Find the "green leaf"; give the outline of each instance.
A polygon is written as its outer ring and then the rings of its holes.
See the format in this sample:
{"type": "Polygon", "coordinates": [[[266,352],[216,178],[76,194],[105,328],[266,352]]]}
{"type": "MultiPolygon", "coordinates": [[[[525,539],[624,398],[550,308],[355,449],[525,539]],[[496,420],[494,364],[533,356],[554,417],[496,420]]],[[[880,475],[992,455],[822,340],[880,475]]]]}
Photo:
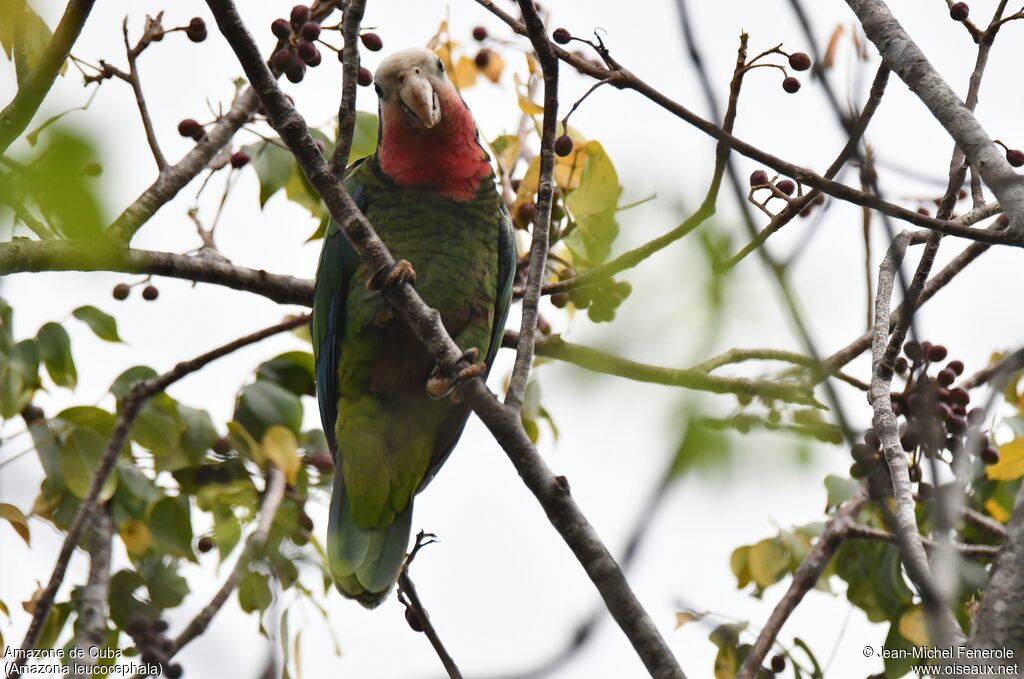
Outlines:
{"type": "Polygon", "coordinates": [[[213,531],[214,539],[217,545],[221,563],[225,560],[238,543],[241,536],[241,528],[239,520],[229,508],[217,505],[213,512],[214,527],[213,531]]]}
{"type": "Polygon", "coordinates": [[[615,216],[621,191],[616,170],[599,142],[588,141],[584,148],[586,154],[579,187],[565,195],[565,203],[578,226],[567,239],[567,244],[573,252],[590,266],[601,264],[609,257],[612,243],[618,234],[619,228],[615,216]]]}
{"type": "Polygon", "coordinates": [[[789,554],[778,538],[767,538],[751,546],[748,556],[748,562],[751,575],[756,584],[762,588],[767,587],[779,581],[786,572],[789,564],[789,554]]]}
{"type": "Polygon", "coordinates": [[[677,478],[695,469],[707,469],[721,468],[729,462],[732,452],[729,438],[725,433],[702,425],[700,413],[696,408],[692,408],[683,418],[686,423],[686,429],[673,461],[671,473],[672,478],[677,478]]]}
{"type": "Polygon", "coordinates": [[[110,392],[119,400],[126,398],[136,382],[151,379],[157,376],[157,372],[153,368],[146,366],[133,366],[120,374],[111,385],[110,392]]]}
{"type": "Polygon", "coordinates": [[[852,497],[858,491],[860,484],[857,480],[833,475],[827,475],[824,481],[827,492],[827,510],[833,508],[837,508],[843,504],[852,497]]]}
{"type": "Polygon", "coordinates": [[[87,305],[76,309],[71,313],[75,318],[84,322],[89,326],[98,337],[109,342],[123,342],[117,331],[117,324],[115,318],[93,306],[87,305]]]}
{"type": "Polygon", "coordinates": [[[109,439],[113,432],[115,421],[114,414],[94,406],[73,406],[62,411],[56,416],[55,420],[75,426],[94,430],[104,438],[109,439]]]}
{"type": "Polygon", "coordinates": [[[144,473],[132,462],[123,458],[118,460],[117,467],[121,487],[147,505],[155,502],[164,497],[163,493],[148,476],[144,473]]]}
{"type": "Polygon", "coordinates": [[[252,157],[251,164],[257,174],[260,184],[260,206],[263,207],[269,198],[283,188],[295,170],[296,164],[293,155],[276,139],[272,141],[263,141],[242,148],[252,157]]]}
{"type": "Polygon", "coordinates": [[[234,419],[243,426],[254,439],[260,440],[267,429],[275,424],[282,425],[296,435],[300,433],[303,411],[302,405],[297,396],[276,384],[263,380],[259,380],[242,389],[237,402],[234,419]]]}
{"type": "Polygon", "coordinates": [[[185,578],[178,574],[178,560],[173,558],[165,561],[161,556],[154,558],[147,558],[140,566],[140,571],[145,579],[152,603],[160,609],[174,608],[180,604],[189,591],[188,584],[185,578]]]}
{"type": "Polygon", "coordinates": [[[73,389],[77,383],[77,373],[71,351],[70,339],[63,327],[56,323],[50,322],[42,326],[38,332],[36,338],[41,358],[51,378],[55,384],[73,389]]]}
{"type": "Polygon", "coordinates": [[[189,499],[187,496],[165,497],[153,506],[149,519],[150,528],[156,543],[168,553],[195,560],[192,550],[193,531],[192,530],[189,499]]]}
{"type": "MultiPolygon", "coordinates": [[[[148,450],[152,451],[157,458],[170,455],[176,451],[184,429],[184,425],[176,402],[165,394],[159,394],[147,400],[136,419],[131,430],[132,439],[148,450]]],[[[163,467],[160,469],[170,469],[170,467],[163,467]]]]}
{"type": "Polygon", "coordinates": [[[268,427],[261,440],[263,450],[272,463],[284,473],[290,485],[295,485],[301,464],[298,454],[298,447],[296,437],[291,431],[280,425],[274,425],[268,427]]]}
{"type": "MultiPolygon", "coordinates": [[[[31,400],[32,391],[27,389],[22,374],[10,363],[4,360],[0,365],[0,419],[9,419],[14,417],[24,409],[31,400]]],[[[0,360],[7,358],[0,355],[0,360]]]]}
{"type": "Polygon", "coordinates": [[[97,191],[95,182],[82,171],[88,165],[99,161],[90,141],[59,126],[53,126],[47,136],[48,145],[38,153],[38,157],[26,164],[31,168],[22,175],[19,189],[33,198],[41,213],[46,215],[48,224],[62,237],[98,242],[104,238],[103,230],[107,221],[99,200],[101,194],[97,191]]]}
{"type": "MultiPolygon", "coordinates": [[[[38,64],[42,55],[51,39],[52,33],[49,28],[39,15],[25,4],[20,4],[24,11],[20,20],[12,16],[13,21],[7,29],[0,29],[0,40],[9,59],[12,53],[16,63],[17,81],[20,88],[23,84],[23,80],[38,64]],[[12,49],[15,41],[22,49],[12,49]]],[[[12,9],[19,6],[18,2],[8,3],[12,9]]],[[[63,74],[66,69],[66,64],[61,67],[60,73],[63,74]]],[[[4,11],[4,16],[9,13],[4,11]]]]}
{"type": "Polygon", "coordinates": [[[238,585],[238,599],[242,610],[248,613],[256,610],[263,611],[269,606],[272,600],[272,593],[268,581],[268,576],[248,569],[240,579],[238,585]]]}
{"type": "Polygon", "coordinates": [[[276,384],[299,396],[307,395],[311,396],[315,395],[315,371],[312,353],[301,351],[290,351],[279,355],[259,365],[256,371],[257,380],[262,380],[276,384]]]}
{"type": "Polygon", "coordinates": [[[181,435],[180,446],[185,452],[190,461],[194,464],[198,464],[202,459],[207,451],[212,448],[218,438],[218,434],[215,428],[209,413],[205,410],[193,408],[189,406],[178,404],[178,410],[184,429],[181,435]]]}
{"type": "Polygon", "coordinates": [[[30,532],[26,516],[17,506],[6,503],[0,503],[0,519],[4,519],[8,521],[21,538],[25,541],[26,545],[31,546],[30,539],[30,532]]]}
{"type": "Polygon", "coordinates": [[[352,163],[359,159],[374,154],[378,143],[378,118],[376,114],[362,111],[356,111],[356,119],[348,164],[352,163]]]}
{"type": "Polygon", "coordinates": [[[138,616],[150,619],[157,617],[159,609],[152,604],[141,600],[134,594],[147,583],[140,574],[132,570],[124,569],[117,572],[111,577],[109,591],[109,607],[111,620],[120,628],[126,627],[132,618],[138,616]]]}
{"type": "MultiPolygon", "coordinates": [[[[75,427],[60,445],[60,463],[64,482],[69,490],[79,499],[85,498],[104,453],[107,440],[91,428],[75,427]]],[[[108,477],[104,483],[99,496],[100,501],[107,501],[116,490],[118,478],[115,469],[108,477]]]]}

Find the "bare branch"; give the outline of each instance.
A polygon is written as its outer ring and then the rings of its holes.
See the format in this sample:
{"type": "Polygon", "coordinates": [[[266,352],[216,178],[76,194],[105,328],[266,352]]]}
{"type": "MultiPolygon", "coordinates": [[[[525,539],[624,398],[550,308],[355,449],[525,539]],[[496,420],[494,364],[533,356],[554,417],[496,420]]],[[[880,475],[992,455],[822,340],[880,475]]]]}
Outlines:
{"type": "Polygon", "coordinates": [[[434,535],[420,531],[416,538],[415,546],[407,556],[400,573],[398,583],[398,597],[400,602],[405,605],[409,622],[412,626],[412,620],[409,615],[415,616],[415,621],[421,630],[427,637],[442,663],[450,679],[462,679],[462,675],[454,660],[444,645],[431,621],[428,613],[424,607],[408,571],[419,550],[426,546],[435,542],[434,535]]]}
{"type": "MultiPolygon", "coordinates": [[[[67,531],[56,563],[48,583],[37,600],[29,626],[21,645],[22,651],[33,648],[40,634],[42,625],[53,605],[55,596],[64,578],[69,561],[87,522],[97,507],[100,493],[114,466],[137,416],[148,399],[184,377],[197,371],[211,362],[243,347],[308,322],[308,315],[287,320],[233,341],[193,359],[178,364],[171,370],[153,378],[136,382],[120,405],[113,431],[91,481],[89,489],[67,531]]],[[[20,667],[26,662],[26,655],[19,655],[8,672],[8,679],[19,676],[20,667]]]]}
{"type": "Polygon", "coordinates": [[[129,66],[129,71],[127,75],[127,81],[131,86],[135,97],[147,140],[159,172],[163,173],[168,167],[168,163],[159,145],[145,99],[142,90],[136,62],[138,53],[142,50],[134,50],[130,44],[128,34],[127,17],[122,21],[122,30],[125,49],[129,66]]]}
{"type": "Polygon", "coordinates": [[[550,221],[554,192],[554,143],[558,120],[558,61],[547,38],[545,29],[532,0],[518,0],[530,38],[542,69],[544,85],[544,107],[541,139],[537,210],[532,230],[532,240],[526,286],[521,305],[522,317],[516,357],[505,400],[505,404],[517,408],[522,407],[528,380],[533,361],[541,286],[545,277],[549,241],[550,221]]]}
{"type": "Polygon", "coordinates": [[[342,97],[339,105],[338,124],[339,131],[331,161],[332,172],[339,178],[343,178],[351,150],[353,133],[356,120],[357,79],[360,63],[358,43],[360,26],[365,9],[366,0],[349,0],[344,9],[342,25],[343,46],[342,51],[342,97]]]}
{"type": "Polygon", "coordinates": [[[94,649],[103,648],[107,638],[107,608],[111,571],[111,549],[114,526],[109,507],[101,506],[94,512],[91,523],[88,550],[90,558],[90,569],[87,583],[84,590],[80,612],[76,626],[75,645],[82,653],[77,664],[83,668],[77,676],[84,678],[91,675],[90,669],[95,665],[97,659],[90,651],[94,649]]]}
{"type": "Polygon", "coordinates": [[[10,145],[27,127],[51,87],[84,25],[96,0],[70,0],[58,25],[32,73],[23,81],[12,101],[0,113],[0,154],[4,153],[10,145]]]}
{"type": "Polygon", "coordinates": [[[867,485],[862,485],[858,492],[839,509],[827,523],[822,533],[806,555],[793,575],[791,584],[783,597],[774,609],[737,673],[737,679],[751,679],[763,662],[788,618],[801,602],[808,591],[814,587],[843,540],[847,530],[853,523],[868,499],[867,485]]]}
{"type": "MultiPolygon", "coordinates": [[[[899,536],[889,531],[868,526],[856,525],[847,528],[846,537],[852,539],[867,539],[878,540],[895,544],[899,544],[899,536]]],[[[993,559],[999,550],[998,546],[960,543],[953,542],[953,547],[960,555],[971,558],[982,559],[993,559]]],[[[922,536],[921,541],[926,550],[933,551],[941,548],[942,544],[922,536]]]]}
{"type": "MultiPolygon", "coordinates": [[[[503,406],[477,377],[463,387],[462,394],[505,450],[526,484],[538,499],[552,523],[572,550],[597,588],[613,616],[651,673],[658,677],[682,677],[683,673],[661,635],[639,602],[622,573],[593,528],[571,498],[566,480],[553,475],[525,433],[518,410],[503,406]]],[[[207,0],[222,33],[230,44],[269,115],[270,120],[310,181],[324,200],[331,214],[372,274],[392,270],[395,260],[322,158],[302,118],[282,93],[230,0],[207,0]]],[[[406,321],[428,352],[443,369],[450,371],[464,363],[462,352],[445,330],[438,312],[427,307],[414,289],[408,283],[383,289],[385,297],[406,321]]]]}
{"type": "Polygon", "coordinates": [[[891,473],[895,504],[896,528],[904,564],[911,579],[919,589],[927,619],[931,639],[940,645],[963,645],[963,635],[958,623],[945,603],[934,580],[918,530],[912,486],[909,476],[907,459],[900,442],[896,417],[892,410],[891,391],[892,372],[884,364],[889,333],[890,304],[896,272],[903,259],[909,235],[905,230],[896,236],[880,266],[877,288],[872,346],[873,361],[871,387],[869,399],[874,412],[873,427],[880,440],[891,473]]]}

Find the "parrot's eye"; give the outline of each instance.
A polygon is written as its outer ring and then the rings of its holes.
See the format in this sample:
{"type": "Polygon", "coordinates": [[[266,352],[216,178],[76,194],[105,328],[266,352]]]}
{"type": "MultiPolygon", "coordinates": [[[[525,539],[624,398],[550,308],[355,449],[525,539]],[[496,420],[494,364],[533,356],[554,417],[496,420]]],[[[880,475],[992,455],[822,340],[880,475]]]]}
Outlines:
{"type": "Polygon", "coordinates": [[[379,84],[374,83],[374,87],[377,94],[379,98],[383,98],[383,91],[379,84]]]}
{"type": "Polygon", "coordinates": [[[437,60],[437,64],[438,72],[440,73],[444,73],[444,66],[442,61],[439,57],[437,60]]]}

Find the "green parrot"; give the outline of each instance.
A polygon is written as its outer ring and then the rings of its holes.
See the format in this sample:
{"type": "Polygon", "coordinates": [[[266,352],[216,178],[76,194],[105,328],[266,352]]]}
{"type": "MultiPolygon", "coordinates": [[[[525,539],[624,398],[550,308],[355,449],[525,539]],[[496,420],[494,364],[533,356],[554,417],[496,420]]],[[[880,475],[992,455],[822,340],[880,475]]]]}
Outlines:
{"type": "MultiPolygon", "coordinates": [[[[409,542],[414,496],[427,485],[455,447],[468,418],[469,407],[446,398],[458,381],[441,375],[418,339],[378,292],[367,285],[367,269],[333,221],[326,231],[317,274],[312,326],[318,398],[322,423],[335,464],[326,552],[334,583],[342,594],[372,608],[383,601],[398,578],[409,542]]],[[[513,229],[469,109],[445,74],[442,61],[430,49],[414,48],[390,55],[378,67],[374,80],[379,100],[379,139],[376,153],[352,165],[346,173],[345,187],[397,260],[407,260],[389,274],[389,279],[411,279],[427,305],[439,311],[445,327],[466,355],[483,358],[461,378],[487,373],[499,348],[511,300],[516,257],[513,229]]]]}

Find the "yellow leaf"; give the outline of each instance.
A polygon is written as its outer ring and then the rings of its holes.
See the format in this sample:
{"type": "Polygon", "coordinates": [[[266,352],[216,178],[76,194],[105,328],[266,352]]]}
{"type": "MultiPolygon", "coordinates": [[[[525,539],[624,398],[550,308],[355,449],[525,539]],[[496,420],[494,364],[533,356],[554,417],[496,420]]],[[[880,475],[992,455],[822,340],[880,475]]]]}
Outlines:
{"type": "Polygon", "coordinates": [[[294,434],[288,429],[280,425],[273,425],[267,429],[262,438],[262,447],[270,461],[284,473],[289,484],[296,483],[301,461],[298,455],[298,446],[294,434]]]}
{"type": "Polygon", "coordinates": [[[518,98],[518,103],[521,110],[528,115],[536,115],[543,114],[543,107],[535,103],[528,97],[522,94],[520,94],[518,98]]]}
{"type": "Polygon", "coordinates": [[[230,421],[227,425],[232,448],[240,453],[242,457],[253,460],[258,466],[263,467],[266,461],[266,456],[260,445],[242,425],[236,421],[230,421]]]}
{"type": "Polygon", "coordinates": [[[907,609],[901,616],[899,620],[898,630],[901,635],[915,646],[923,647],[930,645],[929,639],[927,633],[925,617],[921,606],[917,605],[907,609]]]}
{"type": "Polygon", "coordinates": [[[752,579],[749,567],[749,558],[750,546],[742,546],[735,549],[732,553],[730,559],[730,566],[737,580],[737,588],[741,589],[745,587],[752,579]]]}
{"type": "Polygon", "coordinates": [[[477,77],[477,68],[475,62],[466,55],[462,55],[454,69],[451,73],[451,78],[458,89],[466,88],[475,84],[477,77]]]}
{"type": "Polygon", "coordinates": [[[152,543],[152,535],[148,527],[144,522],[133,519],[128,519],[121,526],[119,530],[119,534],[128,552],[132,555],[140,555],[144,553],[152,543]]]}
{"type": "Polygon", "coordinates": [[[6,503],[0,503],[0,518],[5,519],[11,524],[14,529],[25,542],[30,547],[30,536],[28,523],[24,514],[19,508],[14,505],[6,503]]]}
{"type": "Polygon", "coordinates": [[[985,502],[984,507],[991,517],[1003,524],[1008,522],[1011,514],[994,499],[990,499],[985,502]]]}
{"type": "Polygon", "coordinates": [[[532,75],[539,71],[539,67],[537,61],[531,54],[527,53],[525,55],[529,74],[532,75]]]}
{"type": "Polygon", "coordinates": [[[699,621],[705,617],[706,613],[701,613],[694,611],[686,610],[688,611],[680,611],[675,613],[675,629],[677,630],[689,622],[699,621]]]}
{"type": "Polygon", "coordinates": [[[748,555],[749,569],[754,581],[762,588],[778,582],[785,570],[788,563],[788,555],[777,539],[767,538],[757,543],[751,547],[748,555]]]}
{"type": "Polygon", "coordinates": [[[496,157],[499,166],[505,173],[510,173],[520,153],[520,142],[518,136],[513,134],[508,134],[497,137],[490,145],[496,157]]]}
{"type": "Polygon", "coordinates": [[[556,156],[555,162],[554,177],[559,188],[567,190],[575,189],[579,187],[587,154],[587,146],[581,141],[574,139],[574,150],[568,155],[564,157],[556,156]]]}
{"type": "Polygon", "coordinates": [[[480,69],[483,75],[493,83],[497,83],[499,80],[504,68],[504,62],[502,58],[496,51],[490,50],[488,53],[488,58],[486,66],[480,69]]]}
{"type": "Polygon", "coordinates": [[[1024,476],[1024,437],[1019,437],[999,447],[1000,458],[997,464],[986,466],[986,475],[988,479],[1000,481],[1012,481],[1024,476]]]}

